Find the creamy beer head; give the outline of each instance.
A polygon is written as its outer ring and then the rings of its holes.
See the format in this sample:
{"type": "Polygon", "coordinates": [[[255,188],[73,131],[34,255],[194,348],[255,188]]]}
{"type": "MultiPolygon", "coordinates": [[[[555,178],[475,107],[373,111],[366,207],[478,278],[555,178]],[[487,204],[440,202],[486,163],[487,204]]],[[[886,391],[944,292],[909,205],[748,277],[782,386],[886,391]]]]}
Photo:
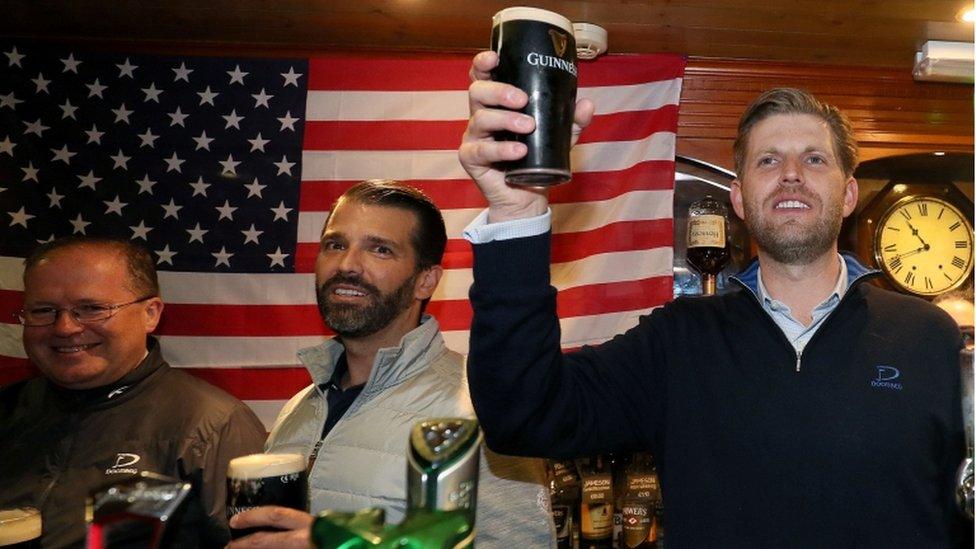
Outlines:
{"type": "MultiPolygon", "coordinates": [[[[227,514],[228,518],[236,514],[256,507],[271,505],[287,507],[307,511],[307,482],[306,461],[302,454],[255,454],[232,459],[228,464],[227,477],[227,514]]],[[[234,539],[264,529],[258,528],[240,530],[232,529],[231,534],[234,539]]]]}
{"type": "Polygon", "coordinates": [[[493,17],[493,27],[508,21],[519,20],[528,20],[544,22],[556,26],[560,27],[568,33],[573,34],[573,29],[572,22],[568,19],[560,14],[542,9],[529,7],[510,7],[497,12],[493,17]]]}
{"type": "Polygon", "coordinates": [[[571,21],[559,14],[537,8],[513,7],[504,9],[494,15],[491,38],[491,49],[498,54],[499,61],[492,73],[493,80],[510,84],[523,90],[528,96],[527,105],[518,111],[532,117],[536,123],[535,130],[529,134],[517,134],[510,132],[496,132],[495,139],[501,141],[518,141],[526,144],[527,152],[523,159],[502,163],[498,167],[505,170],[507,183],[531,186],[547,186],[569,181],[571,177],[570,152],[577,88],[577,66],[576,45],[571,21]]]}
{"type": "Polygon", "coordinates": [[[37,508],[24,507],[16,509],[0,510],[0,546],[8,546],[40,538],[42,530],[41,514],[37,508]]]}
{"type": "Polygon", "coordinates": [[[304,456],[300,454],[253,454],[232,459],[229,463],[226,477],[236,479],[255,479],[288,475],[304,471],[306,466],[304,456]]]}

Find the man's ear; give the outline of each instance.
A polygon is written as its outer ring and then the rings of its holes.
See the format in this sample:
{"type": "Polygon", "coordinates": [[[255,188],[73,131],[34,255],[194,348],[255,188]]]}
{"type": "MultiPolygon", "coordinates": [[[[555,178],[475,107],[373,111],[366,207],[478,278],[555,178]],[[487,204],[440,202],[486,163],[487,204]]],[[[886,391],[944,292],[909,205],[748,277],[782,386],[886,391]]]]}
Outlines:
{"type": "Polygon", "coordinates": [[[742,194],[740,181],[736,178],[731,182],[730,191],[730,201],[734,211],[740,219],[744,219],[744,211],[742,194]]]}
{"type": "Polygon", "coordinates": [[[414,294],[415,298],[422,301],[432,297],[443,274],[443,268],[439,265],[435,265],[420,272],[415,283],[414,294]]]}
{"type": "Polygon", "coordinates": [[[850,177],[845,184],[844,197],[843,217],[848,217],[857,207],[859,195],[859,187],[855,177],[850,177]]]}
{"type": "Polygon", "coordinates": [[[154,331],[160,321],[164,305],[163,301],[158,297],[152,297],[144,303],[144,313],[146,333],[150,333],[154,331]]]}

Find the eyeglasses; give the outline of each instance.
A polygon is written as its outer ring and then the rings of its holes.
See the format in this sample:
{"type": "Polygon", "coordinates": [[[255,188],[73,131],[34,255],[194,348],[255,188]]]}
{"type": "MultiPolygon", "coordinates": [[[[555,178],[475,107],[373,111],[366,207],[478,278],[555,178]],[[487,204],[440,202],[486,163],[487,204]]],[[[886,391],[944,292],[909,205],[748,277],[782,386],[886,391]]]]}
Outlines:
{"type": "Polygon", "coordinates": [[[59,308],[46,306],[20,310],[14,314],[24,327],[41,327],[55,324],[61,311],[67,312],[75,322],[85,325],[95,324],[106,320],[115,315],[117,311],[127,306],[148,300],[156,296],[151,295],[128,302],[119,304],[100,304],[96,303],[80,305],[73,307],[59,308]]]}

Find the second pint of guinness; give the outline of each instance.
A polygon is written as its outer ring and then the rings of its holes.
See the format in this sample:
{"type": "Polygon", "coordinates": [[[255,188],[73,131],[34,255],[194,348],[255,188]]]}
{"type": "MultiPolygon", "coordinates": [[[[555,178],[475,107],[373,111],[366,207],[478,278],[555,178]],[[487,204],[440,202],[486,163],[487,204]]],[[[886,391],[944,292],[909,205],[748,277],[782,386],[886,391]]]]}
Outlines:
{"type": "MultiPolygon", "coordinates": [[[[232,459],[229,463],[227,473],[227,513],[228,517],[255,507],[270,505],[288,507],[305,511],[307,507],[307,478],[305,458],[300,454],[255,454],[232,459]]],[[[232,537],[237,538],[251,533],[260,529],[232,530],[232,537]]]]}
{"type": "Polygon", "coordinates": [[[570,157],[573,117],[575,109],[577,86],[577,69],[576,46],[571,22],[561,15],[541,9],[524,7],[512,7],[500,11],[493,16],[491,47],[499,56],[499,64],[491,75],[494,80],[514,85],[527,93],[529,100],[522,112],[535,118],[536,128],[530,135],[517,135],[505,131],[496,136],[501,140],[513,140],[526,143],[528,151],[523,159],[505,164],[506,183],[533,186],[550,186],[571,180],[570,157]]]}

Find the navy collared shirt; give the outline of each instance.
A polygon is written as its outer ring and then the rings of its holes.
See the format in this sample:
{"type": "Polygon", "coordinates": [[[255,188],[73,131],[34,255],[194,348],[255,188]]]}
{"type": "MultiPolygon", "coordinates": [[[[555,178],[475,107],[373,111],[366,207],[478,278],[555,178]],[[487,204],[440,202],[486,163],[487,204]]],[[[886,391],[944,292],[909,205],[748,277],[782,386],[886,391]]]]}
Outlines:
{"type": "Polygon", "coordinates": [[[320,386],[325,392],[328,405],[328,413],[321,436],[323,440],[346,412],[365,387],[365,383],[350,387],[344,390],[341,387],[341,380],[348,370],[348,365],[345,353],[341,353],[332,376],[328,382],[320,386]]]}

